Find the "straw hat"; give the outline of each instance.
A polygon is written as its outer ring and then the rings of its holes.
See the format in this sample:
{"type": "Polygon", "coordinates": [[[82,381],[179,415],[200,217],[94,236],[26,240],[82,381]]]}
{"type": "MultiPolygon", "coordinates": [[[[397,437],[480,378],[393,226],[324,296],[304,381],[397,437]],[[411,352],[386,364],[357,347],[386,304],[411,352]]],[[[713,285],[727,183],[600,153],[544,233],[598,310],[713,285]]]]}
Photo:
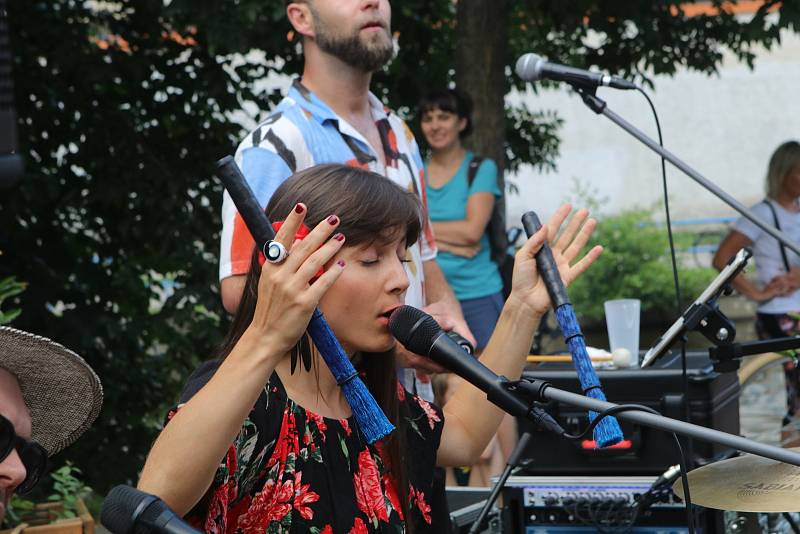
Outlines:
{"type": "Polygon", "coordinates": [[[0,326],[0,368],[4,368],[16,377],[32,418],[32,439],[44,447],[51,456],[76,441],[80,435],[88,429],[98,415],[102,404],[103,393],[99,378],[81,357],[61,345],[46,338],[5,326],[0,326]]]}

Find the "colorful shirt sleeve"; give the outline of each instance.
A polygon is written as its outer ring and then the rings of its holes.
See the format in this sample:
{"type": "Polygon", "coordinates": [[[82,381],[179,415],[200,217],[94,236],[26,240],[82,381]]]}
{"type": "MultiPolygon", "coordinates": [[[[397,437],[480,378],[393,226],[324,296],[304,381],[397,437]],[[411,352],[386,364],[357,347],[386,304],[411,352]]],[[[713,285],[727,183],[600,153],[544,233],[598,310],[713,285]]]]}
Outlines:
{"type": "MultiPolygon", "coordinates": [[[[265,130],[266,134],[258,146],[252,146],[252,135],[245,139],[237,151],[236,161],[261,206],[265,207],[276,188],[294,172],[294,153],[274,135],[276,128],[270,127],[265,130]]],[[[249,268],[254,245],[253,239],[227,192],[223,196],[219,280],[229,276],[245,274],[249,268]]]]}
{"type": "Polygon", "coordinates": [[[420,254],[422,262],[427,261],[435,260],[437,253],[437,249],[432,225],[429,214],[426,190],[426,184],[424,166],[417,142],[407,125],[403,123],[405,129],[409,138],[409,147],[411,156],[414,166],[418,171],[419,175],[419,189],[422,208],[423,226],[419,242],[420,246],[420,254]]]}

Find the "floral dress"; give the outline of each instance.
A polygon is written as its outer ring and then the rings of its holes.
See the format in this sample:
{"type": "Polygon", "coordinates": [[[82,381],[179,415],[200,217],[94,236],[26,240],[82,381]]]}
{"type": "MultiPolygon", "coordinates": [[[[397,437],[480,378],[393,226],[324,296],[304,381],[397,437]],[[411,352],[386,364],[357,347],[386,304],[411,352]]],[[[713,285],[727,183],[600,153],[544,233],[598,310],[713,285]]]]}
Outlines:
{"type": "MultiPolygon", "coordinates": [[[[387,467],[388,456],[380,442],[369,446],[357,431],[353,417],[339,420],[323,417],[298,405],[288,398],[277,374],[273,374],[221,463],[210,488],[185,519],[198,529],[212,533],[265,533],[308,532],[316,534],[351,533],[398,533],[404,531],[405,520],[396,485],[387,467]]],[[[443,416],[439,408],[405,391],[398,383],[398,399],[407,406],[407,447],[409,490],[409,511],[417,532],[442,532],[441,525],[437,525],[430,506],[435,462],[443,425],[443,416]]],[[[206,362],[190,379],[180,401],[185,402],[210,379],[219,362],[206,362]]]]}

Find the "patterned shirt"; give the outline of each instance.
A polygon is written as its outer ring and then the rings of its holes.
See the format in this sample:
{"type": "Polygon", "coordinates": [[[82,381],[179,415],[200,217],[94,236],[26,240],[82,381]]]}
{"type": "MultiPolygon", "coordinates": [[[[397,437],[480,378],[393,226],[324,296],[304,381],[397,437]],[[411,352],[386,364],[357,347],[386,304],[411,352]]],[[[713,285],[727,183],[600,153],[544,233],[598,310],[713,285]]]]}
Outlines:
{"type": "MultiPolygon", "coordinates": [[[[186,516],[186,520],[199,530],[210,533],[309,533],[323,534],[346,533],[355,534],[378,533],[396,534],[404,531],[406,522],[396,484],[388,468],[389,457],[380,441],[370,446],[360,437],[353,418],[341,419],[326,418],[303,408],[289,399],[276,373],[262,392],[218,468],[211,486],[201,500],[186,516]]],[[[409,514],[415,525],[415,532],[432,533],[446,531],[442,515],[432,508],[433,475],[444,419],[442,412],[435,406],[407,392],[398,384],[397,392],[406,431],[409,514]]],[[[185,402],[209,380],[219,366],[219,360],[202,363],[189,380],[180,402],[185,402]]],[[[177,412],[175,408],[168,414],[168,420],[177,412]]]]}
{"type": "MultiPolygon", "coordinates": [[[[295,81],[287,95],[268,118],[256,127],[240,144],[236,152],[235,159],[261,205],[265,206],[277,187],[295,172],[321,163],[340,163],[364,168],[385,176],[403,188],[416,193],[420,198],[423,210],[423,234],[416,244],[410,248],[412,262],[406,264],[410,283],[405,303],[420,308],[424,303],[422,262],[436,258],[436,247],[427,213],[423,164],[416,141],[405,123],[388,109],[370,92],[369,97],[370,110],[381,138],[385,167],[366,139],[353,127],[299,82],[295,81]]],[[[226,191],[223,198],[220,264],[220,279],[248,272],[254,242],[226,191]]]]}

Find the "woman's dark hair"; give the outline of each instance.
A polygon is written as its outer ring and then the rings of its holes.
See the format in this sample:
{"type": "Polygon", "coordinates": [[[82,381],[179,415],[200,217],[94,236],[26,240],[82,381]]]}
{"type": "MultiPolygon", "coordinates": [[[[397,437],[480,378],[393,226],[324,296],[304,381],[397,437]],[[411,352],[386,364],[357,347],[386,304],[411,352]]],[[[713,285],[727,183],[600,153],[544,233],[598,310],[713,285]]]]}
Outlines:
{"type": "MultiPolygon", "coordinates": [[[[296,204],[302,202],[307,208],[305,223],[310,230],[333,213],[341,219],[337,230],[346,236],[345,246],[355,246],[376,242],[390,242],[402,236],[407,246],[414,244],[419,236],[422,224],[420,202],[415,194],[404,190],[383,176],[363,169],[337,164],[323,164],[298,172],[281,184],[273,194],[266,208],[267,215],[272,222],[285,220],[296,204]]],[[[406,443],[405,406],[397,400],[397,376],[394,349],[385,354],[363,354],[359,365],[367,386],[397,430],[382,442],[388,454],[388,467],[396,483],[408,532],[414,532],[409,518],[406,443]]],[[[242,297],[219,355],[223,359],[227,357],[252,321],[257,299],[260,273],[259,252],[256,247],[253,253],[242,297]]],[[[303,345],[310,347],[311,343],[307,340],[298,342],[293,350],[298,353],[303,345]]],[[[314,372],[318,373],[319,358],[313,358],[314,372]]]]}
{"type": "Polygon", "coordinates": [[[466,119],[466,127],[458,135],[462,139],[470,134],[472,130],[472,121],[471,116],[473,107],[471,99],[467,93],[454,89],[443,89],[428,93],[420,101],[418,105],[418,116],[421,120],[423,116],[427,113],[435,110],[439,110],[456,114],[459,118],[466,119]]]}

